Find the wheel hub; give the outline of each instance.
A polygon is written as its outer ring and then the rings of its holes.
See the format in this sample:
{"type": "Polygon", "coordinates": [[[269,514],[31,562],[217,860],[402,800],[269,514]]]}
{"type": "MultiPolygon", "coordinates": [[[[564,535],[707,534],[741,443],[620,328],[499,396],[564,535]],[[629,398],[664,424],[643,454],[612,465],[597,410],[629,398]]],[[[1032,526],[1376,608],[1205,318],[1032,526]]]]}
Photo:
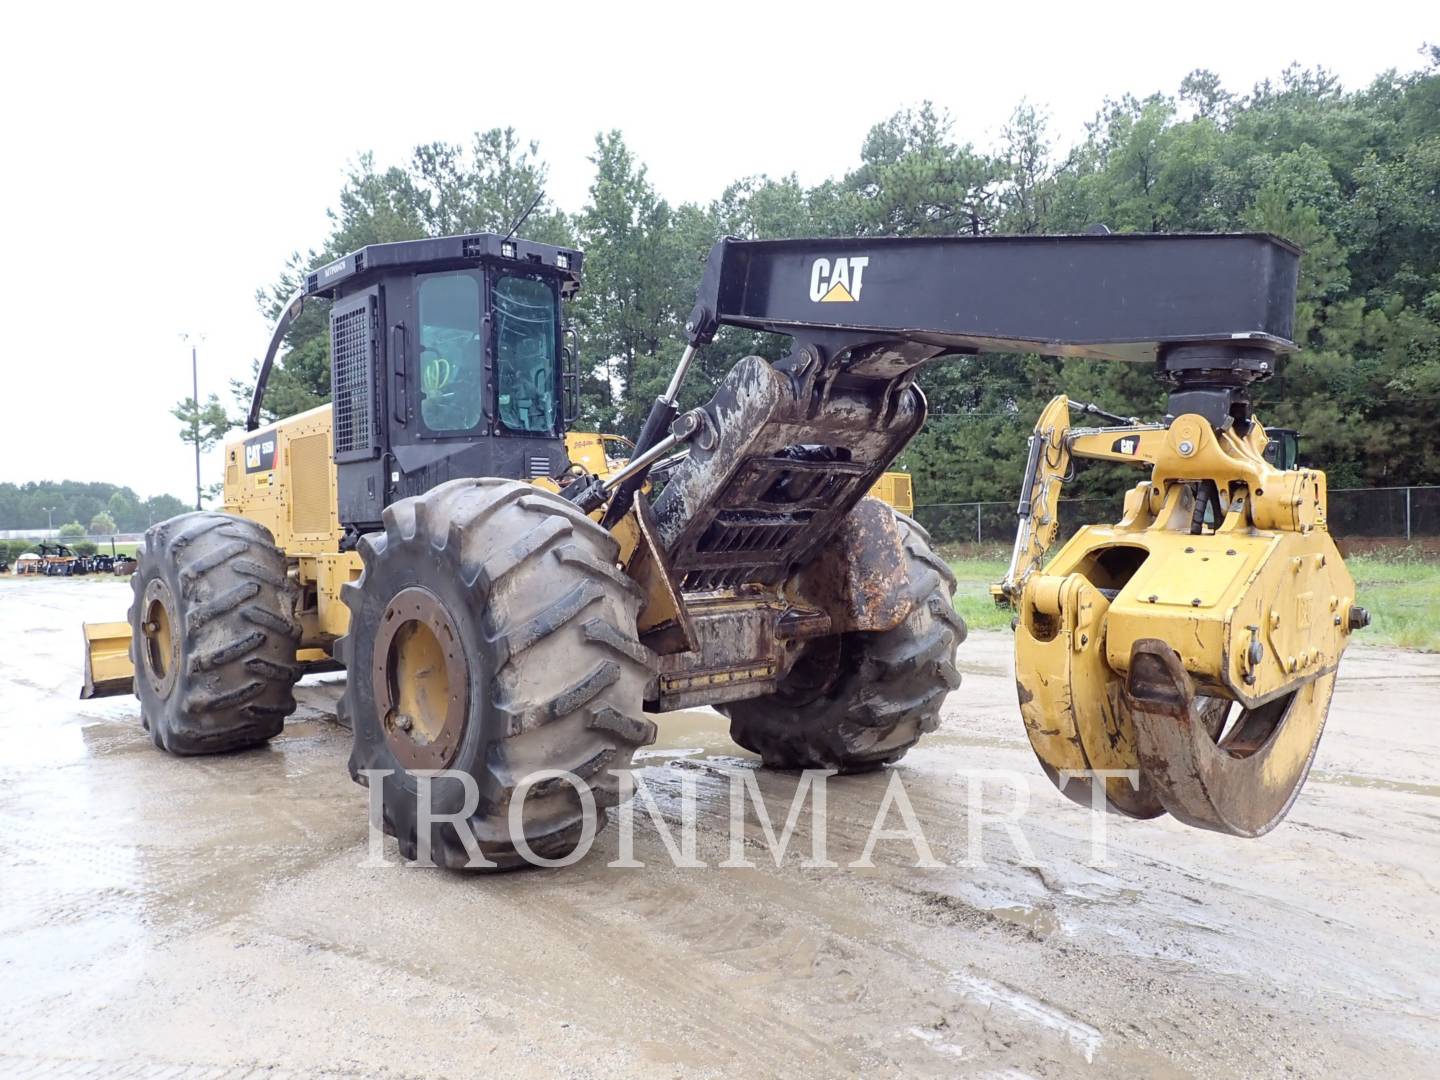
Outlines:
{"type": "Polygon", "coordinates": [[[167,697],[175,684],[179,665],[179,637],[173,595],[163,580],[154,577],[147,585],[141,601],[140,651],[143,670],[157,695],[163,698],[167,697]]]}
{"type": "Polygon", "coordinates": [[[375,701],[388,746],[401,764],[410,769],[438,769],[448,767],[458,750],[469,704],[470,676],[465,654],[454,620],[439,599],[428,590],[414,585],[392,596],[382,617],[375,644],[372,674],[375,701]]]}

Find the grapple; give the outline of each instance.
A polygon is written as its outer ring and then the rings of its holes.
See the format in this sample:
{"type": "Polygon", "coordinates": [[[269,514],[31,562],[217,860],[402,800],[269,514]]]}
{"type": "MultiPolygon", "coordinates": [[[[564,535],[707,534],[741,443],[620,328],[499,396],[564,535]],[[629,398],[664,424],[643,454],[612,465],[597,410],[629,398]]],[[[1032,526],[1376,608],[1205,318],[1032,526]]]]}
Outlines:
{"type": "Polygon", "coordinates": [[[1267,832],[1283,818],[1303,785],[1324,725],[1340,658],[1352,632],[1369,621],[1354,599],[1354,584],[1326,527],[1325,474],[1310,468],[1281,469],[1266,458],[1268,439],[1258,421],[1216,424],[1200,414],[1182,414],[1166,424],[1128,424],[1098,429],[1070,429],[1068,400],[1061,396],[1048,406],[1034,432],[1014,561],[996,597],[1016,607],[1016,676],[1022,714],[1032,747],[1053,781],[1075,800],[1090,803],[1100,782],[1108,810],[1142,819],[1169,813],[1190,825],[1250,838],[1267,832]],[[1059,492],[1077,457],[1129,462],[1150,468],[1150,478],[1128,492],[1120,522],[1082,527],[1042,566],[1058,530],[1059,492]]]}

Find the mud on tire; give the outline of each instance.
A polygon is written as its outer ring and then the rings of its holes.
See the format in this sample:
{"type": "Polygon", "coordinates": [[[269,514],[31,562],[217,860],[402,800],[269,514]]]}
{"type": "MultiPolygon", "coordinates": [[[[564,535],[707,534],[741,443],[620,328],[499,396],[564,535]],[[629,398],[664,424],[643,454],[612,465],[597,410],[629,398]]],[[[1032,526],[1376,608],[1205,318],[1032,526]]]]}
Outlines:
{"type": "Polygon", "coordinates": [[[254,521],[221,513],[194,511],[148,528],[136,571],[132,576],[131,655],[144,723],[156,747],[181,756],[214,753],[260,745],[281,732],[285,717],[295,709],[293,687],[300,674],[295,653],[301,630],[293,615],[295,592],[287,577],[287,562],[268,530],[254,521]]]}
{"type": "MultiPolygon", "coordinates": [[[[619,780],[609,771],[627,769],[635,749],[655,740],[655,725],[641,713],[645,689],[655,672],[655,656],[637,641],[635,622],[643,595],[617,567],[618,544],[608,532],[555,494],[515,480],[455,480],[385,509],[384,532],[365,536],[359,546],[365,572],[342,596],[351,610],[351,632],[337,644],[349,673],[343,708],[353,724],[352,777],[368,785],[367,771],[382,770],[382,820],[407,860],[419,857],[416,768],[459,770],[475,778],[480,802],[466,822],[486,859],[505,869],[526,862],[510,831],[510,811],[517,788],[536,769],[562,769],[580,780],[595,801],[597,830],[619,798],[619,780]]],[[[562,777],[536,782],[525,795],[520,822],[524,840],[538,857],[555,860],[573,852],[583,837],[581,793],[562,777]]],[[[471,858],[455,826],[442,820],[429,829],[430,858],[439,865],[464,868],[471,858]]],[[[436,776],[430,783],[431,814],[456,813],[464,808],[463,780],[436,776]]]]}
{"type": "Polygon", "coordinates": [[[907,618],[890,631],[849,633],[809,642],[774,694],[718,706],[731,719],[731,736],[738,744],[760,755],[765,765],[780,768],[820,768],[852,773],[872,769],[898,760],[920,737],[938,727],[941,703],[961,682],[954,655],[968,633],[953,604],[955,577],[947,564],[933,551],[929,535],[914,521],[896,512],[907,563],[907,585],[913,606],[907,618]]]}

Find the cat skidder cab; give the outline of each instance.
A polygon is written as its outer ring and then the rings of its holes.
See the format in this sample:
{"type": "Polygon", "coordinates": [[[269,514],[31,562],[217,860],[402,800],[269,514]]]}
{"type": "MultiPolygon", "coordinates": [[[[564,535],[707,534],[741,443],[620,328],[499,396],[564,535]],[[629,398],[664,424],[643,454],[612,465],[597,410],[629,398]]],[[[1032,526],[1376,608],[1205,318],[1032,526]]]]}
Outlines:
{"type": "MultiPolygon", "coordinates": [[[[602,474],[569,467],[563,439],[580,373],[560,312],[581,282],[580,252],[482,234],[370,246],[314,272],[284,311],[260,370],[247,434],[227,445],[224,513],[184,514],[149,530],[126,634],[144,720],[158,746],[182,754],[257,745],[278,733],[306,665],[339,662],[349,671],[340,717],[353,728],[351,775],[379,786],[384,824],[408,858],[427,852],[442,865],[516,865],[524,852],[559,858],[584,841],[586,801],[605,811],[619,799],[616,775],[656,733],[655,713],[709,703],[729,716],[733,738],[774,767],[864,770],[895,761],[939,722],[941,704],[960,681],[954,654],[967,632],[953,605],[954,576],[921,527],[867,494],[924,423],[927,403],[915,380],[926,364],[985,351],[1032,352],[1150,364],[1173,387],[1165,422],[1076,430],[1063,397],[1048,407],[1032,437],[1014,563],[997,595],[1014,608],[1022,717],[1045,770],[1077,798],[1093,770],[1114,770],[1095,804],[1141,818],[1168,811],[1187,823],[1253,836],[1277,822],[1300,788],[1322,726],[1341,652],[1365,615],[1326,528],[1324,474],[1272,465],[1245,391],[1290,349],[1298,251],[1263,234],[722,241],[711,252],[686,329],[687,347],[622,466],[602,474]],[[260,428],[265,380],[284,333],[312,296],[329,299],[333,404],[260,428]],[[1115,526],[1085,528],[1051,559],[1062,482],[1084,456],[1132,462],[1149,470],[1115,526]],[[741,359],[704,406],[680,413],[677,397],[692,359],[727,324],[789,336],[784,360],[741,359]]],[[[87,671],[91,685],[117,686],[124,673],[87,671]]],[[[104,628],[86,628],[97,656],[104,628]]]]}

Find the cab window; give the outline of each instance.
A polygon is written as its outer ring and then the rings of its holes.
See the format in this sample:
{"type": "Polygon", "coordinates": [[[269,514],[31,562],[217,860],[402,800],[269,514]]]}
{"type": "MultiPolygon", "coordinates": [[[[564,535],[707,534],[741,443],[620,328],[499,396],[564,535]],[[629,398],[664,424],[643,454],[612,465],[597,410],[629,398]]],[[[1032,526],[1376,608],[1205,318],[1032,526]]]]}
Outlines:
{"type": "Polygon", "coordinates": [[[471,431],[479,422],[482,412],[483,377],[481,323],[481,285],[476,275],[463,272],[422,276],[418,291],[420,334],[419,375],[421,420],[431,432],[471,431]]]}
{"type": "Polygon", "coordinates": [[[550,433],[556,431],[557,299],[553,286],[535,278],[503,274],[495,281],[493,306],[498,415],[505,428],[517,432],[550,433]]]}

